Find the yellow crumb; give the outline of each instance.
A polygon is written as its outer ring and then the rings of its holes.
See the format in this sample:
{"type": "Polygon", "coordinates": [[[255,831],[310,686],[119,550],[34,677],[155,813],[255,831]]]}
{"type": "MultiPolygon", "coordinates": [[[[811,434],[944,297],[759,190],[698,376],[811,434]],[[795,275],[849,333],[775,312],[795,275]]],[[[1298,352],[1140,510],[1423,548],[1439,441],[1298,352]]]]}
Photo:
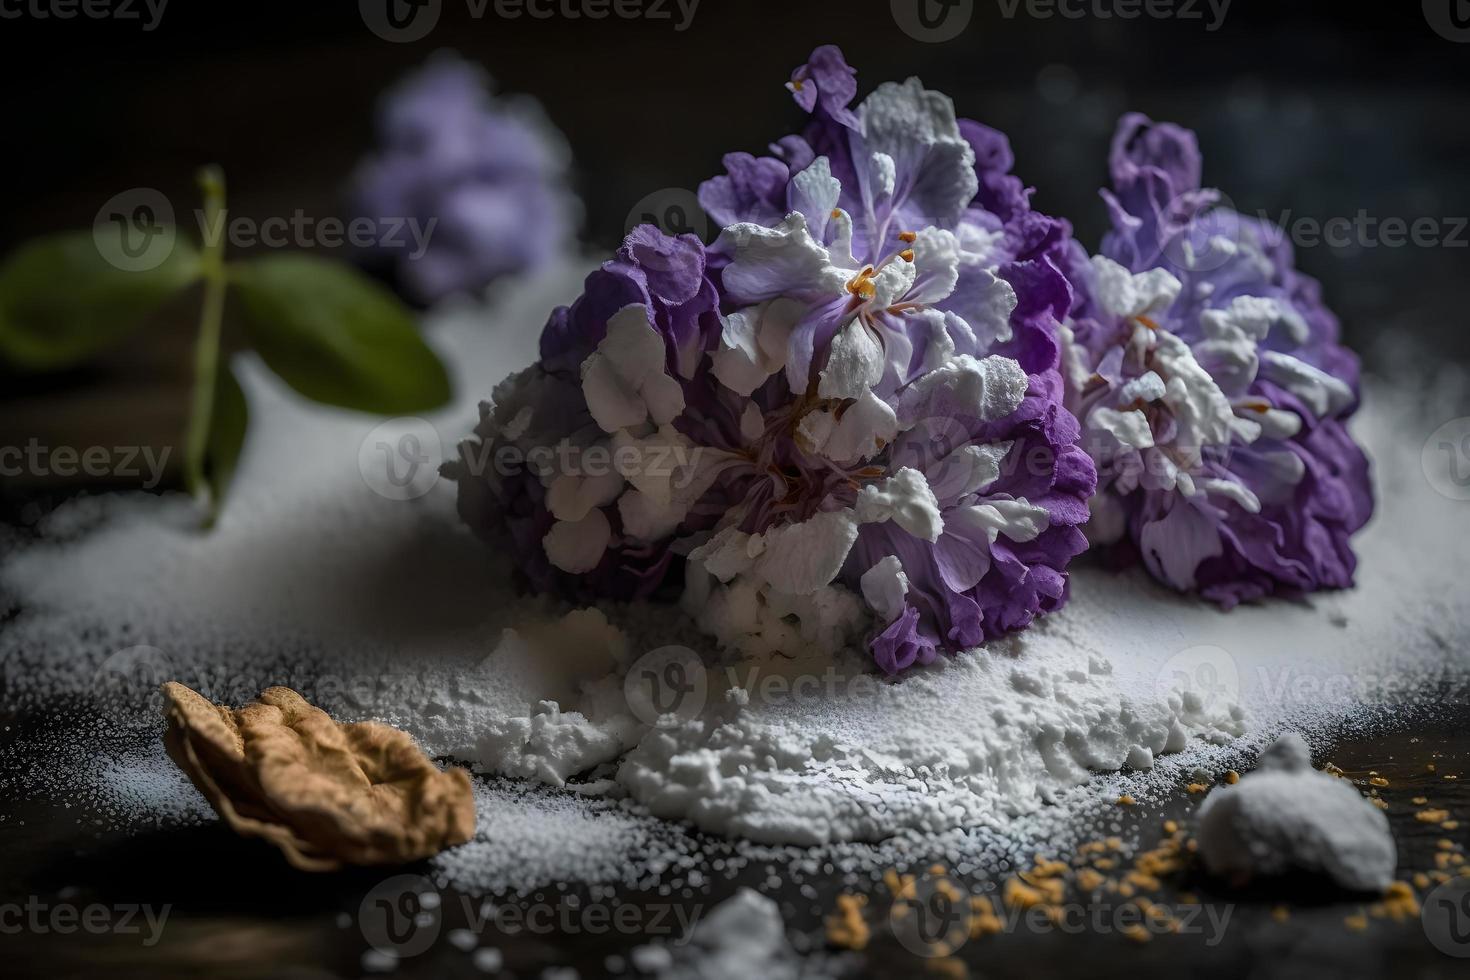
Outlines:
{"type": "Polygon", "coordinates": [[[1163,828],[1166,833],[1171,835],[1178,832],[1178,825],[1173,819],[1164,821],[1163,828]]]}
{"type": "Polygon", "coordinates": [[[1418,872],[1413,875],[1412,881],[1414,886],[1419,889],[1424,890],[1429,888],[1431,883],[1428,875],[1423,872],[1418,872]]]}
{"type": "Polygon", "coordinates": [[[863,918],[863,909],[868,901],[866,895],[839,894],[836,899],[837,910],[825,919],[825,933],[827,942],[832,946],[857,951],[865,949],[872,933],[863,918]]]}
{"type": "Polygon", "coordinates": [[[1453,850],[1457,849],[1457,845],[1451,840],[1447,838],[1442,838],[1437,841],[1438,850],[1453,850]]]}
{"type": "Polygon", "coordinates": [[[1428,803],[1427,797],[1421,796],[1416,796],[1411,799],[1411,802],[1415,805],[1424,805],[1428,803]]]}
{"type": "Polygon", "coordinates": [[[1094,866],[1099,869],[1104,870],[1113,870],[1117,865],[1117,861],[1112,858],[1100,858],[1094,861],[1094,866]]]}
{"type": "Polygon", "coordinates": [[[1226,783],[1232,785],[1238,783],[1240,779],[1240,775],[1237,771],[1230,769],[1225,773],[1224,780],[1226,783]]]}
{"type": "Polygon", "coordinates": [[[1369,779],[1370,785],[1377,787],[1385,787],[1389,786],[1389,782],[1386,778],[1379,776],[1374,776],[1369,779]]]}
{"type": "Polygon", "coordinates": [[[895,899],[912,896],[914,891],[914,875],[900,875],[895,868],[890,868],[884,871],[883,881],[890,893],[895,899]]]}
{"type": "Polygon", "coordinates": [[[1150,933],[1141,925],[1133,924],[1123,927],[1120,931],[1127,939],[1135,943],[1146,943],[1150,941],[1152,937],[1150,933]]]}
{"type": "Polygon", "coordinates": [[[1417,812],[1415,815],[1416,819],[1422,822],[1434,824],[1440,824],[1449,818],[1449,811],[1442,809],[1427,809],[1417,812]]]}
{"type": "Polygon", "coordinates": [[[1427,767],[1427,771],[1432,773],[1438,771],[1435,763],[1429,763],[1427,767]]]}
{"type": "Polygon", "coordinates": [[[1045,878],[1050,877],[1056,877],[1064,874],[1071,869],[1065,861],[1045,859],[1038,855],[1035,860],[1035,864],[1030,874],[1035,877],[1045,878]]]}
{"type": "Polygon", "coordinates": [[[1455,820],[1445,820],[1440,825],[1443,829],[1451,831],[1457,830],[1459,826],[1459,822],[1455,820]]]}
{"type": "Polygon", "coordinates": [[[1029,885],[1020,878],[1016,877],[1007,880],[1003,887],[1003,900],[1007,906],[1017,909],[1027,909],[1041,905],[1046,902],[1046,896],[1040,888],[1029,885]]]}
{"type": "Polygon", "coordinates": [[[1383,909],[1387,916],[1397,922],[1401,922],[1416,918],[1420,915],[1420,907],[1413,889],[1407,882],[1395,881],[1390,884],[1384,893],[1383,909]]]}
{"type": "Polygon", "coordinates": [[[1369,802],[1380,809],[1385,810],[1389,809],[1389,804],[1384,800],[1378,797],[1368,797],[1369,802]]]}
{"type": "Polygon", "coordinates": [[[1118,797],[1116,801],[1118,805],[1129,806],[1135,805],[1137,801],[1130,794],[1124,793],[1118,797]]]}
{"type": "Polygon", "coordinates": [[[1345,917],[1344,925],[1351,930],[1359,932],[1366,931],[1369,925],[1367,916],[1362,912],[1345,917]]]}
{"type": "Polygon", "coordinates": [[[1081,868],[1076,873],[1075,880],[1079,889],[1084,892],[1093,892],[1104,883],[1105,879],[1101,873],[1091,868],[1081,868]]]}
{"type": "Polygon", "coordinates": [[[992,898],[988,896],[971,896],[971,909],[972,913],[970,931],[971,938],[977,938],[984,935],[991,935],[1000,933],[1004,928],[1004,923],[997,913],[992,898]]]}
{"type": "Polygon", "coordinates": [[[1132,870],[1125,875],[1125,880],[1139,889],[1147,891],[1158,891],[1162,886],[1158,878],[1137,870],[1132,870]]]}
{"type": "Polygon", "coordinates": [[[1186,786],[1186,790],[1192,794],[1197,794],[1207,792],[1210,788],[1208,784],[1202,783],[1191,783],[1186,786]]]}
{"type": "MultiPolygon", "coordinates": [[[[950,956],[941,954],[939,957],[925,961],[925,969],[930,974],[955,980],[964,980],[968,975],[968,970],[965,963],[961,960],[950,956]]],[[[934,944],[935,949],[947,949],[946,945],[942,943],[934,944]]]]}

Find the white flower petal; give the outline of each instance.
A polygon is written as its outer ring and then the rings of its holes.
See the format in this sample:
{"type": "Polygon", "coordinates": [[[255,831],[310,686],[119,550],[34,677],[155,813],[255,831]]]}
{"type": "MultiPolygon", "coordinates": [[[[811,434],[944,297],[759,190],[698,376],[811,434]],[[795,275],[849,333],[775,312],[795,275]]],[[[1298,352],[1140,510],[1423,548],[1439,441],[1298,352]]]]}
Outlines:
{"type": "Polygon", "coordinates": [[[847,464],[871,457],[896,438],[898,431],[897,417],[889,405],[870,391],[865,391],[855,402],[847,407],[825,440],[821,452],[835,462],[847,464]]]}
{"type": "Polygon", "coordinates": [[[819,513],[805,522],[777,527],[752,538],[750,548],[760,550],[753,567],[754,572],[778,590],[794,595],[808,595],[829,584],[836,578],[858,534],[858,524],[851,509],[819,513]]]}
{"type": "Polygon", "coordinates": [[[1354,395],[1351,388],[1346,383],[1307,363],[1284,353],[1268,350],[1261,353],[1261,374],[1296,395],[1320,418],[1336,415],[1352,403],[1354,395]]]}
{"type": "Polygon", "coordinates": [[[676,381],[666,373],[664,344],[649,322],[647,308],[639,304],[631,304],[609,318],[606,336],[582,364],[580,373],[584,395],[593,418],[603,430],[610,433],[639,424],[651,418],[658,424],[666,424],[682,412],[684,405],[682,390],[676,381]]]}
{"type": "Polygon", "coordinates": [[[882,558],[860,577],[860,587],[864,598],[882,623],[891,622],[903,612],[905,596],[909,587],[909,581],[902,568],[901,561],[895,556],[889,555],[882,558]]]}
{"type": "Polygon", "coordinates": [[[944,531],[944,521],[936,497],[923,474],[910,467],[903,467],[895,474],[878,483],[865,486],[860,492],[855,506],[859,523],[880,523],[892,520],[911,535],[934,543],[944,531]]]}
{"type": "Polygon", "coordinates": [[[881,381],[885,365],[883,349],[862,323],[855,319],[848,323],[832,341],[826,366],[820,373],[818,395],[823,398],[855,399],[881,381]]]}
{"type": "Polygon", "coordinates": [[[590,571],[598,565],[610,539],[611,531],[607,518],[602,511],[593,509],[580,521],[557,521],[542,539],[543,547],[552,565],[571,574],[582,574],[590,571]]]}
{"type": "Polygon", "coordinates": [[[1021,543],[1032,541],[1049,527],[1049,515],[1044,508],[1032,504],[1023,497],[1013,500],[992,500],[982,504],[955,508],[948,512],[951,522],[984,532],[989,542],[993,544],[999,535],[1004,534],[1008,539],[1021,543]]]}

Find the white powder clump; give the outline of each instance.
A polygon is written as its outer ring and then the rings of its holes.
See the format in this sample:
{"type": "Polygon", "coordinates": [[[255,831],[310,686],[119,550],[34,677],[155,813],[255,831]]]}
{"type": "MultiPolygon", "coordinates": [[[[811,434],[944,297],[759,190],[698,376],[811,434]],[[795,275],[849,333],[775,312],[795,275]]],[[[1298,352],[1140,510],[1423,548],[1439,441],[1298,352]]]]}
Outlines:
{"type": "MultiPolygon", "coordinates": [[[[1060,790],[1086,781],[1092,769],[1119,769],[1136,749],[1152,754],[1181,750],[1196,734],[1222,741],[1243,730],[1239,709],[1227,704],[1210,711],[1181,696],[1133,700],[1121,695],[1104,660],[1056,643],[1032,645],[1013,639],[977,655],[962,655],[890,682],[832,672],[812,696],[732,698],[715,711],[676,728],[649,732],[621,764],[617,779],[655,815],[688,820],[707,831],[770,843],[818,844],[846,840],[879,840],[902,831],[936,832],[986,822],[994,825],[1054,798],[1060,790]]],[[[757,692],[763,688],[760,676],[747,674],[757,692]]]]}
{"type": "Polygon", "coordinates": [[[1366,892],[1382,891],[1392,882],[1396,865],[1396,850],[1386,816],[1345,781],[1311,769],[1309,748],[1299,734],[1289,732],[1260,754],[1259,768],[1233,785],[1216,786],[1199,810],[1199,846],[1207,868],[1213,873],[1242,884],[1254,878],[1276,876],[1295,869],[1325,876],[1347,890],[1366,892]]]}
{"type": "Polygon", "coordinates": [[[658,970],[659,980],[746,980],[757,977],[767,980],[793,980],[798,974],[798,959],[785,934],[783,922],[776,903],[747,887],[743,887],[700,920],[687,944],[674,952],[669,963],[658,970]]]}

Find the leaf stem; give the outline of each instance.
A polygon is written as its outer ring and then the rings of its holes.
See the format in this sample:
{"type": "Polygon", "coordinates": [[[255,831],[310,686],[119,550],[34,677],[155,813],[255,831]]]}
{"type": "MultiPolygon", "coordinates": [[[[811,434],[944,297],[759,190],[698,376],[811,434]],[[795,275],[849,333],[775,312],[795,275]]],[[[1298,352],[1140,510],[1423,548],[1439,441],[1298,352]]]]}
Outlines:
{"type": "Polygon", "coordinates": [[[217,514],[219,501],[210,492],[205,470],[209,438],[214,412],[226,283],[224,251],[225,182],[223,172],[216,166],[207,166],[199,172],[198,183],[203,196],[204,216],[201,264],[204,292],[195,351],[192,403],[186,438],[184,472],[186,490],[198,501],[206,503],[208,508],[206,524],[212,524],[217,514]]]}

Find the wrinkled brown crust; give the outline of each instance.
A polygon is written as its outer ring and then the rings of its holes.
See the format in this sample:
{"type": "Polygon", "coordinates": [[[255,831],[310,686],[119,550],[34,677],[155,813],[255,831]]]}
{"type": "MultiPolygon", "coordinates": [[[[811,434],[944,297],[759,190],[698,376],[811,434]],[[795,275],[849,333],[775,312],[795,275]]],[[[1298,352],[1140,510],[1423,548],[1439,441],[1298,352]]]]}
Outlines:
{"type": "Polygon", "coordinates": [[[468,773],[458,767],[441,772],[405,732],[377,723],[340,724],[287,688],[273,687],[237,711],[217,706],[184,685],[164,683],[167,752],[222,817],[238,834],[260,837],[279,847],[293,866],[306,871],[332,871],[344,866],[408,863],[470,840],[476,822],[468,773]]]}

